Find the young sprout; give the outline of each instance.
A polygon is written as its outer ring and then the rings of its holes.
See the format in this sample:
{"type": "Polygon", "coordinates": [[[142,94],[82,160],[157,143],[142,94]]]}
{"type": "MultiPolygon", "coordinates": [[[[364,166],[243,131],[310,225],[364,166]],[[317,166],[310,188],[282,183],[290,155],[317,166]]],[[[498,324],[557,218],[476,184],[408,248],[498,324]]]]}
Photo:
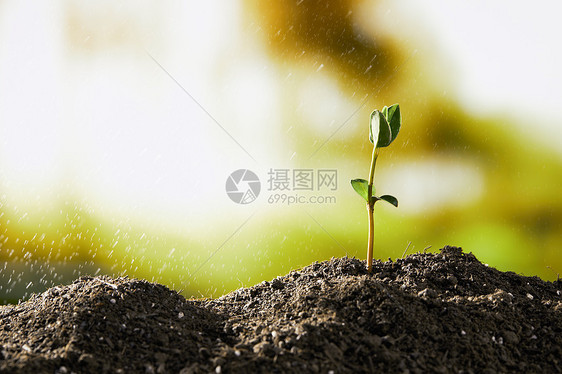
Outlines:
{"type": "Polygon", "coordinates": [[[374,206],[377,201],[383,200],[397,207],[399,201],[392,195],[375,196],[375,189],[373,185],[376,161],[378,157],[380,148],[388,147],[396,138],[400,129],[402,122],[399,105],[395,104],[389,107],[384,107],[382,111],[374,110],[371,115],[369,130],[369,141],[374,144],[371,165],[369,176],[369,181],[362,179],[355,179],[351,180],[351,185],[358,194],[365,199],[368,213],[369,229],[367,256],[367,269],[370,273],[372,269],[374,234],[374,206]]]}

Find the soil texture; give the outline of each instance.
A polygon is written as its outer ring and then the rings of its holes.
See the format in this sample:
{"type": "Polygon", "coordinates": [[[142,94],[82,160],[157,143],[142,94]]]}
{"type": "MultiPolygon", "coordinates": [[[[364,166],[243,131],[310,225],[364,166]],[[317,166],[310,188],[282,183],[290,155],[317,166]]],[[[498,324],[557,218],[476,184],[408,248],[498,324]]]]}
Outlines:
{"type": "Polygon", "coordinates": [[[438,253],[414,254],[395,261],[374,262],[372,274],[367,273],[364,261],[351,258],[337,258],[312,265],[250,288],[242,288],[217,299],[189,300],[162,285],[130,278],[82,277],[70,285],[54,287],[19,304],[0,307],[0,373],[363,373],[562,373],[562,281],[551,282],[497,270],[481,263],[470,253],[464,253],[460,248],[447,246],[438,253]]]}

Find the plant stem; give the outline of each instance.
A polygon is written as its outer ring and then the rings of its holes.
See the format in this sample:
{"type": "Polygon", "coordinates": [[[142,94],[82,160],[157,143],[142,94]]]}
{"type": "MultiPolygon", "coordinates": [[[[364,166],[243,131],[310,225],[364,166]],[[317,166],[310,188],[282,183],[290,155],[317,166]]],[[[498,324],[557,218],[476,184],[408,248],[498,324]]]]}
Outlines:
{"type": "Polygon", "coordinates": [[[372,268],[373,253],[374,239],[374,206],[375,200],[372,198],[373,192],[374,174],[376,163],[378,156],[378,148],[375,146],[373,150],[371,166],[369,177],[368,190],[368,194],[369,200],[367,203],[368,216],[369,226],[369,232],[367,254],[367,268],[368,272],[371,272],[372,268]]]}
{"type": "Polygon", "coordinates": [[[368,185],[369,191],[368,191],[370,195],[368,196],[371,196],[374,179],[374,175],[376,163],[378,156],[379,151],[378,148],[374,147],[372,155],[371,170],[370,168],[369,179],[369,183],[368,185]]]}
{"type": "Polygon", "coordinates": [[[367,251],[367,271],[370,272],[372,271],[373,252],[374,234],[374,204],[367,204],[368,215],[369,227],[368,246],[367,251]]]}

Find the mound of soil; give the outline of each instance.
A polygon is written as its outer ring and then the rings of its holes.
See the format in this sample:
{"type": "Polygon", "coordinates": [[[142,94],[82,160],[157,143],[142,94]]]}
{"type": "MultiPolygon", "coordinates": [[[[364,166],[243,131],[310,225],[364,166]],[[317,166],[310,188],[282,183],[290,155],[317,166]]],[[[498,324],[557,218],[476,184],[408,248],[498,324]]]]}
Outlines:
{"type": "Polygon", "coordinates": [[[82,277],[70,285],[52,288],[20,304],[0,307],[0,373],[239,373],[256,372],[359,373],[366,372],[411,373],[503,373],[514,372],[537,373],[562,373],[562,284],[493,269],[455,247],[445,247],[437,254],[414,254],[394,262],[375,262],[372,274],[367,274],[363,260],[340,258],[315,264],[250,288],[240,289],[215,300],[189,300],[161,285],[128,278],[82,277]]]}

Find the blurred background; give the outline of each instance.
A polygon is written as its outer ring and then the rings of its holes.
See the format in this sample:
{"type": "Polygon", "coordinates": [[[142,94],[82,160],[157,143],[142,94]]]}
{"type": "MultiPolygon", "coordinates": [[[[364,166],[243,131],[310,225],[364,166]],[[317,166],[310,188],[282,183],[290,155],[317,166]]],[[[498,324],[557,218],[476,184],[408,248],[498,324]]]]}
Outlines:
{"type": "MultiPolygon", "coordinates": [[[[375,258],[396,259],[406,254],[456,244],[495,268],[554,280],[562,270],[562,146],[562,45],[557,3],[540,0],[531,8],[523,1],[492,0],[474,2],[381,0],[321,0],[167,2],[135,1],[58,1],[46,3],[0,0],[0,302],[9,303],[86,274],[126,275],[163,283],[190,297],[215,297],[335,256],[366,257],[367,216],[364,204],[351,188],[349,179],[368,177],[372,146],[367,137],[370,111],[399,102],[403,117],[403,129],[395,142],[380,155],[374,182],[379,194],[394,194],[400,202],[399,209],[380,203],[375,208],[375,258]],[[235,203],[224,190],[230,173],[247,168],[260,178],[258,198],[246,204],[235,203]],[[324,171],[334,178],[320,179],[324,171]]],[[[234,185],[243,192],[256,186],[244,180],[234,185]]]]}

